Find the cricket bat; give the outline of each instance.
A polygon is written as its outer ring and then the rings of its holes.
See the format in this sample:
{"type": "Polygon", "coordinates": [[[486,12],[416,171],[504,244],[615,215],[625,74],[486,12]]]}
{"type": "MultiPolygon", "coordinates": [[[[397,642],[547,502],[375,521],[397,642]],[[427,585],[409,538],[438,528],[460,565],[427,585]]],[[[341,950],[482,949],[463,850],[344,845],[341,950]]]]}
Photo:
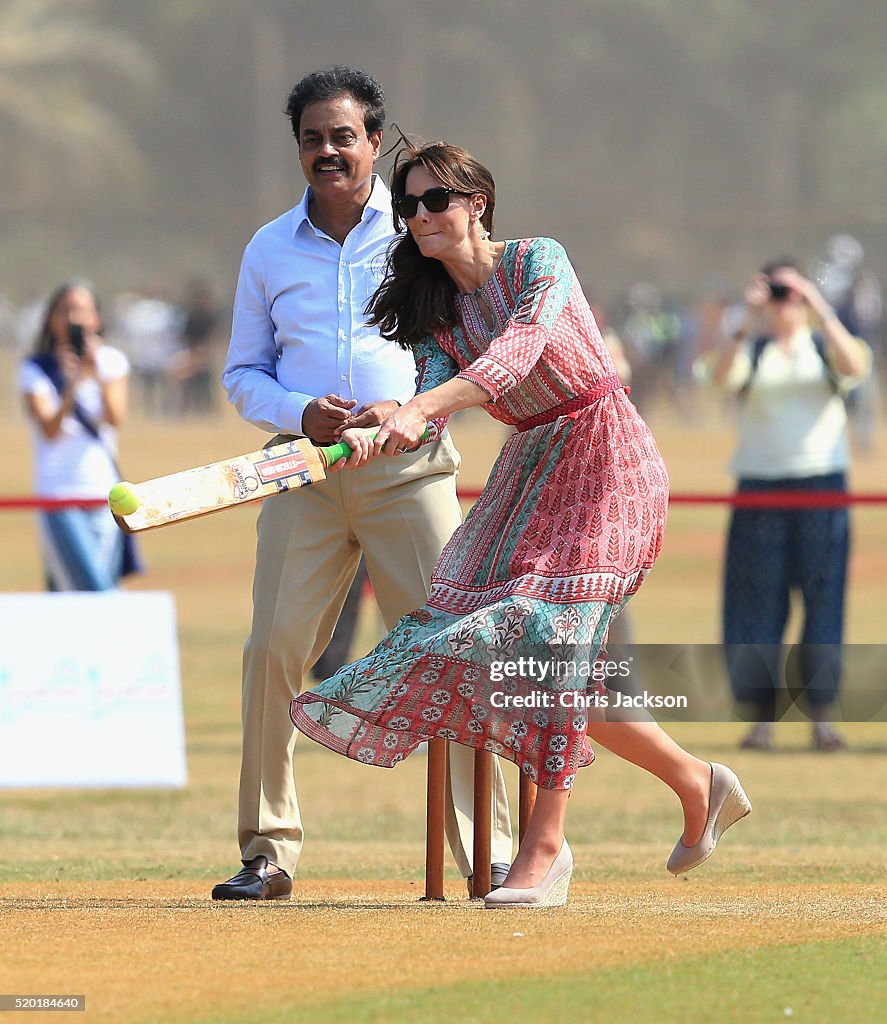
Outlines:
{"type": "Polygon", "coordinates": [[[351,454],[351,448],[343,442],[328,447],[316,447],[308,438],[295,438],[289,441],[240,456],[135,484],[122,481],[112,488],[108,501],[115,519],[124,532],[132,534],[215,513],[237,505],[275,495],[324,480],[329,466],[351,454]]]}

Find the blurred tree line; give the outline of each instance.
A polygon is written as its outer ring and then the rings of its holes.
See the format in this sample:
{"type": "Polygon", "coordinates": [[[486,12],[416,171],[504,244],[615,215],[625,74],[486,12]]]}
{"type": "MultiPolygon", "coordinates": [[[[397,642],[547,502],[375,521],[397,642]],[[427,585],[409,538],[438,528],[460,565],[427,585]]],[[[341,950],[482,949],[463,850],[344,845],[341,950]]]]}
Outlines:
{"type": "Polygon", "coordinates": [[[498,237],[545,232],[565,242],[594,301],[605,302],[632,280],[649,279],[679,294],[737,285],[766,257],[786,250],[809,256],[835,230],[859,236],[876,271],[885,265],[887,106],[887,5],[858,0],[559,0],[533,5],[514,0],[432,2],[428,0],[325,0],[150,0],[0,0],[0,291],[22,299],[73,273],[87,273],[104,289],[154,284],[172,287],[195,272],[213,275],[230,291],[243,246],[257,226],[297,202],[304,185],[282,107],[291,84],[307,71],[337,62],[358,64],[380,77],[388,98],[389,118],[409,134],[447,138],[472,150],[495,171],[499,188],[498,237]]]}

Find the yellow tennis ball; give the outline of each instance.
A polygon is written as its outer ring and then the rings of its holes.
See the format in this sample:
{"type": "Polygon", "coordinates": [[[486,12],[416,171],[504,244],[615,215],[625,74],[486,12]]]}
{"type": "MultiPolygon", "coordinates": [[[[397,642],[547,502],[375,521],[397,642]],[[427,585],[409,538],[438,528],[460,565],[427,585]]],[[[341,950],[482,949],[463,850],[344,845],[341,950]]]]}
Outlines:
{"type": "Polygon", "coordinates": [[[112,512],[119,516],[126,516],[136,511],[140,507],[140,502],[129,482],[121,481],[114,485],[109,493],[108,500],[112,512]]]}

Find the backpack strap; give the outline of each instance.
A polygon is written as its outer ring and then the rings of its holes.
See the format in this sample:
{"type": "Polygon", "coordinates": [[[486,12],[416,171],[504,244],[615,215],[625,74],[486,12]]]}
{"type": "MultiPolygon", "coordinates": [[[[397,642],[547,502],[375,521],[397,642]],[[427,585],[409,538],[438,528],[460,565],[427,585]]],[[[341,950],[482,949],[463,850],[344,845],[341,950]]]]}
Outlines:
{"type": "MultiPolygon", "coordinates": [[[[764,350],[771,339],[766,336],[759,336],[753,340],[750,357],[750,369],[747,379],[737,393],[737,398],[744,399],[747,395],[752,383],[764,350]]],[[[823,364],[829,385],[834,394],[844,397],[841,390],[838,376],[830,365],[827,358],[824,338],[818,333],[812,333],[812,340],[817,353],[823,364]]]]}
{"type": "Polygon", "coordinates": [[[827,379],[832,390],[836,394],[844,398],[846,397],[841,390],[838,376],[829,363],[826,352],[825,340],[821,334],[817,333],[813,333],[812,338],[815,348],[823,363],[825,370],[827,379]]]}
{"type": "Polygon", "coordinates": [[[753,340],[750,356],[750,367],[748,376],[745,382],[736,394],[739,399],[744,399],[747,395],[752,383],[756,372],[764,349],[771,339],[762,335],[753,340]]]}

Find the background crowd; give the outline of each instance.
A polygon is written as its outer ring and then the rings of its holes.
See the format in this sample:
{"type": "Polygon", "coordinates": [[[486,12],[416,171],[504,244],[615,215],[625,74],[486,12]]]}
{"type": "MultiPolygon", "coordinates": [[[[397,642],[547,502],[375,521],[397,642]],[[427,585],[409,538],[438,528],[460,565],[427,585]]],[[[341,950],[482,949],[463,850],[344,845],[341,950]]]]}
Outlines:
{"type": "MultiPolygon", "coordinates": [[[[132,411],[151,417],[206,416],[218,411],[224,401],[219,379],[229,336],[232,283],[197,275],[184,285],[139,283],[115,296],[105,297],[105,337],[128,356],[131,368],[132,411]]],[[[601,327],[607,331],[612,347],[622,361],[622,378],[630,377],[632,399],[646,416],[654,415],[659,403],[688,422],[693,420],[701,387],[707,386],[711,362],[742,315],[742,280],[707,288],[688,287],[683,294],[672,293],[654,281],[630,281],[606,303],[595,303],[595,282],[582,281],[601,327]]],[[[810,274],[850,332],[866,341],[873,353],[873,372],[849,397],[848,405],[856,448],[862,454],[872,450],[875,439],[885,372],[883,349],[884,317],[882,268],[869,266],[861,242],[850,234],[838,233],[824,239],[819,249],[806,257],[810,274]]],[[[32,347],[45,309],[46,294],[22,302],[0,294],[0,345],[17,356],[24,356],[32,347]]]]}
{"type": "MultiPolygon", "coordinates": [[[[114,296],[103,296],[103,337],[126,355],[130,364],[132,409],[151,417],[206,416],[218,411],[223,401],[219,378],[229,335],[230,324],[229,283],[218,283],[196,276],[180,289],[154,284],[141,284],[114,296]]],[[[0,343],[19,358],[32,351],[46,309],[47,295],[39,295],[20,304],[0,295],[0,343]]]]}
{"type": "MultiPolygon", "coordinates": [[[[631,385],[631,398],[646,417],[668,414],[693,427],[703,393],[717,394],[739,414],[740,437],[750,414],[744,401],[747,388],[713,387],[748,312],[742,284],[708,290],[692,298],[671,295],[651,280],[629,283],[607,307],[593,307],[622,380],[631,385]]],[[[177,290],[157,285],[139,286],[104,301],[99,330],[106,347],[121,353],[128,368],[127,409],[145,418],[212,417],[226,401],[219,381],[230,330],[229,284],[196,275],[177,290]]],[[[751,579],[736,588],[736,566],[760,569],[763,592],[777,601],[765,632],[773,645],[781,643],[789,591],[799,580],[786,579],[784,597],[774,577],[777,553],[788,557],[789,544],[773,542],[774,522],[789,532],[818,541],[803,544],[809,566],[832,565],[836,574],[833,586],[802,585],[810,600],[817,592],[838,594],[827,631],[817,629],[815,606],[808,610],[806,637],[817,643],[840,644],[849,536],[847,509],[808,511],[804,523],[796,522],[799,512],[735,512],[727,548],[724,587],[724,638],[736,640],[733,623],[751,621],[739,607],[764,608],[751,579]],[[753,532],[740,544],[733,534],[747,520],[753,532]],[[833,529],[840,518],[843,540],[838,544],[833,529]],[[760,557],[746,557],[752,548],[760,557]]],[[[885,369],[883,354],[884,317],[881,274],[867,265],[862,244],[847,232],[828,236],[807,261],[812,285],[848,332],[866,343],[872,368],[841,395],[841,417],[846,416],[854,452],[865,457],[875,450],[885,369]]],[[[0,342],[14,363],[27,362],[51,318],[52,294],[19,304],[0,297],[0,342]]],[[[312,673],[318,679],[329,675],[348,658],[356,630],[362,595],[367,593],[366,567],[362,560],[333,639],[312,673]]],[[[751,717],[760,723],[744,740],[747,746],[769,748],[778,670],[766,668],[764,681],[750,698],[742,685],[734,685],[737,699],[751,702],[751,717]]],[[[44,564],[50,589],[83,589],[62,583],[60,549],[47,530],[72,529],[63,519],[82,519],[85,531],[93,510],[45,512],[44,564]]],[[[739,491],[795,484],[767,443],[755,474],[738,472],[739,491]]],[[[84,541],[80,559],[68,559],[74,577],[106,572],[104,549],[84,541]]],[[[618,620],[610,642],[625,643],[634,639],[629,613],[618,620]]],[[[837,749],[843,743],[825,722],[816,741],[822,749],[837,749]]],[[[824,701],[825,715],[837,694],[840,666],[833,664],[824,701]]],[[[104,494],[116,471],[112,460],[89,493],[104,494]]],[[[114,587],[122,570],[119,553],[110,555],[113,565],[106,587],[114,587]]],[[[823,467],[847,473],[849,454],[837,464],[823,467]]],[[[53,497],[58,489],[41,487],[39,472],[35,490],[53,497]]],[[[83,439],[105,456],[101,440],[83,439]]],[[[801,562],[793,570],[787,561],[785,572],[803,575],[801,562]]],[[[822,485],[832,489],[832,476],[822,476],[822,485]]],[[[816,665],[805,673],[816,676],[816,665]]]]}

